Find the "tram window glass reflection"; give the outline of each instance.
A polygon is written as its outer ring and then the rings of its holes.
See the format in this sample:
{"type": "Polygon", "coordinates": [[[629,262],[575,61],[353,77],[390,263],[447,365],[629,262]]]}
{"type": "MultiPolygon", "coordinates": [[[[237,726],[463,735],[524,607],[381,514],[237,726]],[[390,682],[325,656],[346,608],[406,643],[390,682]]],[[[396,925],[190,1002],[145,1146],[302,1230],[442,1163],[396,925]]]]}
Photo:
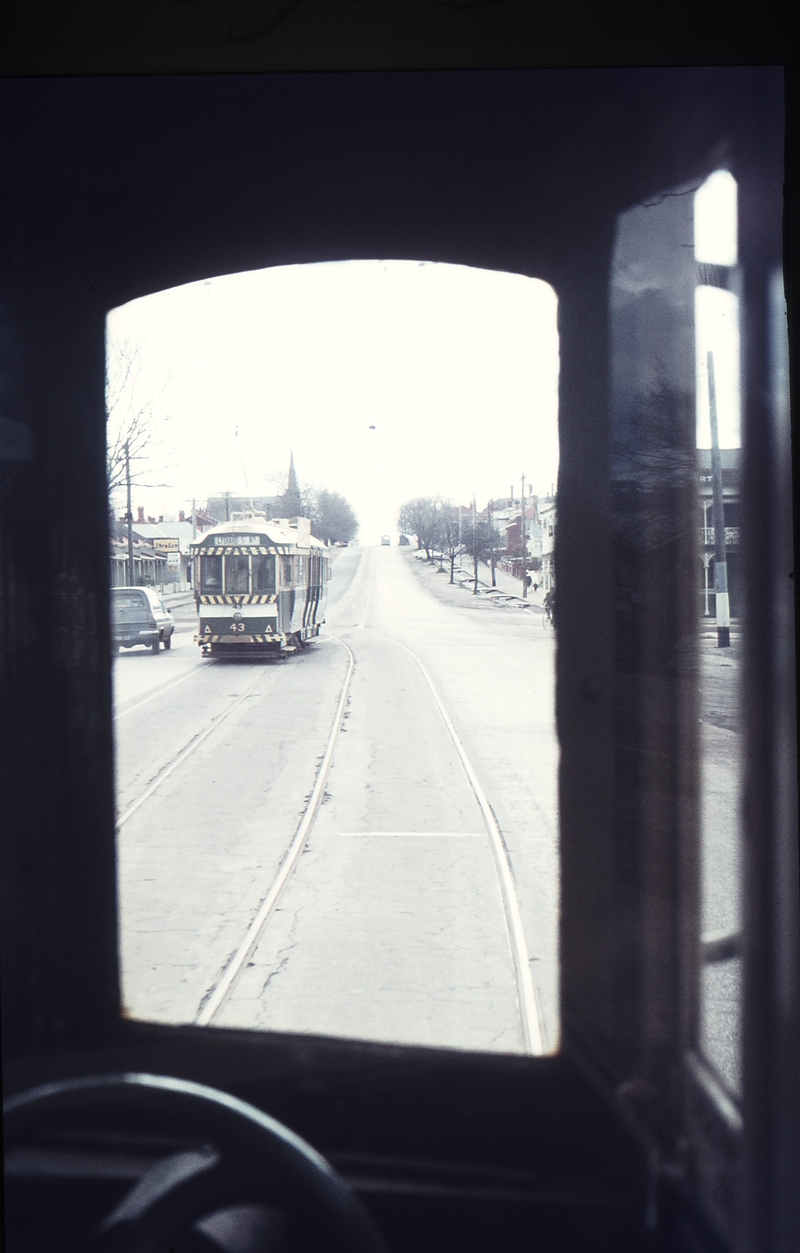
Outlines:
{"type": "Polygon", "coordinates": [[[271,593],[275,591],[275,558],[271,556],[254,556],[252,560],[253,591],[259,593],[271,593]]]}
{"type": "Polygon", "coordinates": [[[292,584],[292,558],[284,558],[282,563],[283,569],[282,576],[284,585],[289,586],[292,584]]]}
{"type": "Polygon", "coordinates": [[[247,593],[249,589],[249,557],[239,555],[226,555],[225,578],[225,590],[229,593],[247,593]]]}
{"type": "Polygon", "coordinates": [[[210,555],[202,557],[200,591],[206,593],[219,593],[222,589],[222,557],[210,555]]]}

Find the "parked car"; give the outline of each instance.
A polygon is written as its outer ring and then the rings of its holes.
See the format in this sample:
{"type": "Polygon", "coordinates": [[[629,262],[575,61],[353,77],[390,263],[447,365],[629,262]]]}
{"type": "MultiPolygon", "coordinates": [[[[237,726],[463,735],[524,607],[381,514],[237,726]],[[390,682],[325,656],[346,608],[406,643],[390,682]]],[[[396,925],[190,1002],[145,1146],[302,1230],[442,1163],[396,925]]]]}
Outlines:
{"type": "Polygon", "coordinates": [[[389,546],[391,543],[391,537],[388,535],[383,535],[381,539],[381,546],[389,546]]]}
{"type": "Polygon", "coordinates": [[[171,647],[171,641],[175,626],[174,620],[153,589],[138,587],[118,587],[111,590],[112,630],[112,648],[116,653],[121,647],[129,648],[139,645],[151,648],[153,653],[158,654],[161,643],[166,651],[171,647]]]}

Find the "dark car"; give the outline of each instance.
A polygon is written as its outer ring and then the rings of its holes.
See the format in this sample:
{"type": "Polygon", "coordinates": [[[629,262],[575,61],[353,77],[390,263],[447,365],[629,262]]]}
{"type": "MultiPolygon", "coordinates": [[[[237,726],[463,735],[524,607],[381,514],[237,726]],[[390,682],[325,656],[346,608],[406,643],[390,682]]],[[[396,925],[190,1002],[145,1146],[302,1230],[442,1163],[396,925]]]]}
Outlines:
{"type": "Polygon", "coordinates": [[[112,589],[111,596],[112,624],[112,648],[116,653],[121,647],[129,648],[139,645],[151,648],[153,653],[158,654],[160,643],[166,649],[170,648],[175,625],[174,620],[153,590],[139,587],[121,587],[112,589]]]}

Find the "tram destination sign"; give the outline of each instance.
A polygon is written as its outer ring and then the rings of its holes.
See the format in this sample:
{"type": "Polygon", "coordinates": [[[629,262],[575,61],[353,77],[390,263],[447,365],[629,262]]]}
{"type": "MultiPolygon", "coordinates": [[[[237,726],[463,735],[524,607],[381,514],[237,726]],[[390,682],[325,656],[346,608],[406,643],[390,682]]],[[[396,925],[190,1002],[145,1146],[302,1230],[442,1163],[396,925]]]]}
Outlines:
{"type": "Polygon", "coordinates": [[[207,540],[208,545],[216,547],[227,546],[257,546],[265,544],[263,537],[252,534],[226,534],[222,535],[209,536],[207,540]]]}

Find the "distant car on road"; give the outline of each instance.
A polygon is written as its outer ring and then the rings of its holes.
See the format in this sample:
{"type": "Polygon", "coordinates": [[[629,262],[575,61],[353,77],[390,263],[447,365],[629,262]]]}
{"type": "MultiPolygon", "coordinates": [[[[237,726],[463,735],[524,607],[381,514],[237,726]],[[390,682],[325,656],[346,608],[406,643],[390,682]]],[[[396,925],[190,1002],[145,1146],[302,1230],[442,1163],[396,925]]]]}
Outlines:
{"type": "Polygon", "coordinates": [[[388,535],[383,535],[381,539],[381,546],[389,546],[391,543],[391,537],[388,535]]]}
{"type": "Polygon", "coordinates": [[[158,654],[161,644],[167,651],[171,646],[171,639],[175,629],[174,620],[153,589],[138,587],[119,587],[111,589],[112,638],[112,650],[117,653],[121,647],[129,648],[139,645],[149,647],[154,654],[158,654]]]}

